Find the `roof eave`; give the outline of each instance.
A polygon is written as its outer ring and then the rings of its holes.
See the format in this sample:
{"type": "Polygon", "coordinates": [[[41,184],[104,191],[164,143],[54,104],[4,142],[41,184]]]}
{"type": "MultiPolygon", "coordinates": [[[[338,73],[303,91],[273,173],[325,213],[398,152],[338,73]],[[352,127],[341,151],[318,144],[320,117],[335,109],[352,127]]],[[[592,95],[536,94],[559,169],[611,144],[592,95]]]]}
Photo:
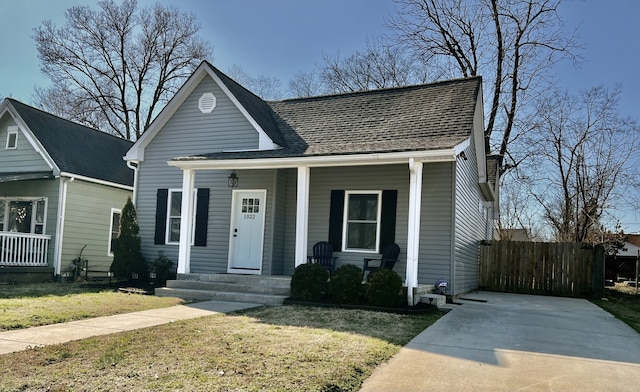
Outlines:
{"type": "Polygon", "coordinates": [[[183,170],[205,170],[228,169],[271,169],[282,168],[315,167],[361,166],[372,165],[407,164],[411,158],[417,162],[454,162],[459,151],[457,146],[452,148],[433,150],[379,153],[349,154],[293,157],[273,158],[227,159],[211,159],[196,157],[175,158],[167,162],[169,166],[177,167],[183,170]]]}

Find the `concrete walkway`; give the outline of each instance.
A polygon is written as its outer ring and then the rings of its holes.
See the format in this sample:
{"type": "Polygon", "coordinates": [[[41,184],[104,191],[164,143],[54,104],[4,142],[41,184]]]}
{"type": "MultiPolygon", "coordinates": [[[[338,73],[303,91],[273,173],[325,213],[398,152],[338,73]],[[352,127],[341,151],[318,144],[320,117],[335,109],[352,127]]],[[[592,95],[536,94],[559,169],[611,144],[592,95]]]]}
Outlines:
{"type": "Polygon", "coordinates": [[[10,331],[0,332],[0,355],[23,350],[33,347],[55,344],[97,336],[143,328],[169,323],[174,321],[201,317],[219,313],[227,313],[262,306],[258,304],[216,301],[207,301],[186,305],[181,305],[104,317],[93,318],[70,322],[10,331]]]}
{"type": "Polygon", "coordinates": [[[640,391],[640,334],[587,300],[577,299],[498,293],[481,292],[464,297],[463,304],[450,312],[415,338],[387,363],[377,368],[371,377],[364,382],[361,392],[377,391],[492,391],[560,391],[564,392],[619,391],[640,391]]]}

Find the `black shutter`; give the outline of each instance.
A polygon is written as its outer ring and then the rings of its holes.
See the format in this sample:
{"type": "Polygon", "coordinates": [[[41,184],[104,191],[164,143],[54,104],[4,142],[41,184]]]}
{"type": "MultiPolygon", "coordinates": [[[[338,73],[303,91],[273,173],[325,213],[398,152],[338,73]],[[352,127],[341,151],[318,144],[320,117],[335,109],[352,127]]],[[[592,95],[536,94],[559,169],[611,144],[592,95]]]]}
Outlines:
{"type": "Polygon", "coordinates": [[[198,188],[197,193],[196,215],[195,222],[195,231],[194,246],[207,246],[207,233],[209,201],[209,188],[198,188]]]}
{"type": "Polygon", "coordinates": [[[168,189],[157,189],[157,199],[155,219],[155,225],[154,244],[159,245],[165,244],[166,232],[167,205],[168,199],[168,189]]]}
{"type": "Polygon", "coordinates": [[[335,251],[341,251],[342,247],[342,233],[343,219],[345,190],[332,190],[331,193],[330,214],[329,219],[329,230],[328,241],[332,246],[335,251]]]}
{"type": "Polygon", "coordinates": [[[382,253],[382,250],[388,245],[395,243],[396,217],[397,194],[397,190],[383,190],[382,195],[381,217],[380,236],[380,248],[379,252],[382,253]]]}

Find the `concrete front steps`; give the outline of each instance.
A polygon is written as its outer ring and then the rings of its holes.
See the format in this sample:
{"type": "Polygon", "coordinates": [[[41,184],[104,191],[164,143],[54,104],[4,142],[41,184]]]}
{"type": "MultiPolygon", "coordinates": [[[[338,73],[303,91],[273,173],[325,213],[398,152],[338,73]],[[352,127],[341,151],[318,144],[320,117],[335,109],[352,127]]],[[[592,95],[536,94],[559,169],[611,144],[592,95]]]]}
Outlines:
{"type": "Polygon", "coordinates": [[[285,276],[274,276],[227,274],[179,274],[177,280],[168,280],[166,287],[155,289],[155,296],[174,297],[197,300],[215,300],[263,304],[270,306],[282,305],[285,298],[289,297],[291,277],[285,276]]]}

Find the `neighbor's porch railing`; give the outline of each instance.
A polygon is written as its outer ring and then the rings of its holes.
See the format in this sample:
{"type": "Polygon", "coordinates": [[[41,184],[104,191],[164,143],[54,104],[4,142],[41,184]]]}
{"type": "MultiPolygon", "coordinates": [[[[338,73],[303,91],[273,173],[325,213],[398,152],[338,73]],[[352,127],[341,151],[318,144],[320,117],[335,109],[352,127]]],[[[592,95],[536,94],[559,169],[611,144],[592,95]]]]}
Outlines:
{"type": "Polygon", "coordinates": [[[48,266],[47,255],[48,246],[51,236],[47,235],[9,232],[0,232],[0,265],[5,266],[48,266]]]}

